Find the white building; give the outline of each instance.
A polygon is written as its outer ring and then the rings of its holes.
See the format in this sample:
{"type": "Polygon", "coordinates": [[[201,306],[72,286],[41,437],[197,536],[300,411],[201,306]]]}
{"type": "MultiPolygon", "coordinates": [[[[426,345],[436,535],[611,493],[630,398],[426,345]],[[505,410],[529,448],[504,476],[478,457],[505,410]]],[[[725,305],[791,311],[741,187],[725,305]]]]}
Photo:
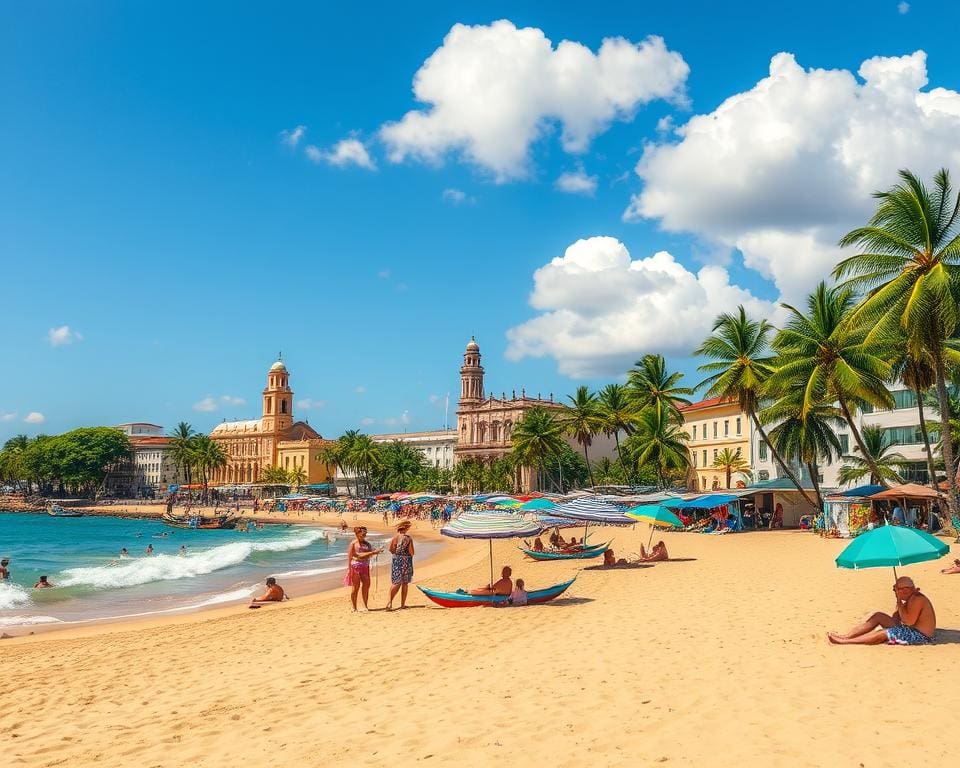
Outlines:
{"type": "Polygon", "coordinates": [[[166,492],[170,484],[179,482],[177,469],[170,455],[171,438],[164,435],[163,426],[147,423],[127,423],[116,426],[129,438],[132,449],[131,462],[126,463],[112,472],[108,478],[108,489],[115,494],[132,497],[147,497],[160,495],[166,492]]]}
{"type": "MultiPolygon", "coordinates": [[[[373,442],[380,444],[389,443],[397,441],[411,444],[422,452],[427,464],[432,467],[444,469],[452,469],[454,461],[454,449],[457,443],[457,433],[456,429],[397,433],[378,434],[370,436],[373,442]]],[[[336,475],[338,490],[346,490],[349,485],[355,482],[355,476],[352,472],[342,473],[338,468],[336,475]]]]}

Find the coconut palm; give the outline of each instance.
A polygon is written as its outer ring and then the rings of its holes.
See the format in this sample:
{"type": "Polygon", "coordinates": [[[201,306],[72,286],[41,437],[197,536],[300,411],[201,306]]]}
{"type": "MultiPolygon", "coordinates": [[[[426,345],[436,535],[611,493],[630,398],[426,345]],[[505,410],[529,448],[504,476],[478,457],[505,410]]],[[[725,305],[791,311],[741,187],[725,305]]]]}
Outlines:
{"type": "Polygon", "coordinates": [[[348,462],[358,471],[358,496],[359,494],[359,476],[363,475],[367,493],[371,493],[370,473],[380,465],[380,456],[379,447],[369,435],[358,433],[353,438],[348,453],[348,462]]]}
{"type": "Polygon", "coordinates": [[[668,373],[664,356],[657,354],[646,354],[628,371],[626,384],[628,395],[633,401],[635,409],[639,411],[652,407],[661,413],[666,412],[681,426],[684,421],[680,405],[690,405],[690,401],[684,396],[693,394],[693,389],[678,384],[685,377],[681,372],[668,373]]]}
{"type": "Polygon", "coordinates": [[[191,443],[192,438],[197,434],[189,423],[180,421],[170,434],[170,454],[180,476],[189,485],[192,479],[191,474],[193,449],[191,443]]]}
{"type": "Polygon", "coordinates": [[[837,480],[844,485],[868,478],[871,484],[877,484],[882,480],[901,484],[903,480],[897,469],[908,461],[902,454],[891,451],[893,446],[887,440],[884,430],[877,426],[865,426],[863,430],[864,443],[872,461],[867,461],[864,457],[852,454],[841,456],[843,462],[837,480]]]}
{"type": "Polygon", "coordinates": [[[228,457],[220,444],[205,435],[200,434],[190,437],[191,453],[190,466],[198,472],[203,488],[203,493],[206,499],[208,492],[209,476],[215,471],[224,467],[228,464],[228,457]]]}
{"type": "Polygon", "coordinates": [[[584,459],[588,466],[591,486],[595,485],[592,469],[589,463],[588,448],[592,443],[592,438],[602,430],[602,421],[599,402],[595,393],[590,393],[587,386],[578,386],[575,396],[568,396],[571,405],[565,405],[561,418],[564,428],[569,435],[573,436],[583,449],[584,459]]]}
{"type": "Polygon", "coordinates": [[[375,476],[378,487],[385,491],[391,492],[409,490],[426,467],[425,457],[422,451],[410,444],[398,440],[381,446],[379,453],[379,464],[376,469],[375,476]]]}
{"type": "Polygon", "coordinates": [[[823,462],[830,464],[841,452],[841,444],[834,430],[844,423],[841,410],[825,402],[817,403],[810,407],[805,407],[803,392],[797,391],[788,394],[764,410],[759,417],[764,424],[776,424],[770,430],[771,445],[787,460],[796,460],[806,466],[814,488],[818,510],[823,510],[823,498],[819,482],[819,465],[823,462]]]}
{"type": "Polygon", "coordinates": [[[564,427],[554,414],[544,408],[537,406],[526,411],[513,428],[511,436],[513,459],[517,465],[531,467],[537,469],[537,484],[540,491],[542,473],[547,461],[559,456],[565,444],[563,437],[564,427]]]}
{"type": "Polygon", "coordinates": [[[267,485],[274,485],[287,486],[291,485],[289,476],[286,470],[279,466],[270,466],[263,468],[261,475],[262,482],[267,485]]]}
{"type": "Polygon", "coordinates": [[[342,447],[339,441],[333,441],[323,446],[319,451],[316,458],[325,465],[328,476],[332,476],[331,467],[343,477],[346,478],[345,468],[343,464],[342,447]]]}
{"type": "MultiPolygon", "coordinates": [[[[598,393],[601,430],[606,434],[614,437],[618,455],[622,467],[626,472],[627,466],[624,462],[620,447],[619,433],[623,431],[629,434],[632,430],[639,413],[627,393],[626,386],[614,383],[606,386],[598,393]]],[[[627,472],[628,482],[631,474],[627,472]]]]}
{"type": "Polygon", "coordinates": [[[726,480],[725,488],[730,490],[732,474],[740,474],[748,476],[752,476],[749,463],[744,459],[739,450],[736,451],[730,448],[724,448],[718,452],[717,456],[713,460],[712,468],[724,471],[726,480]]]}
{"type": "MultiPolygon", "coordinates": [[[[911,348],[903,338],[900,344],[896,345],[898,352],[892,363],[892,375],[902,382],[914,392],[919,416],[919,424],[925,450],[929,480],[932,488],[939,493],[934,457],[928,428],[925,417],[924,401],[927,393],[935,384],[935,375],[933,362],[928,350],[921,348],[911,348]]],[[[951,356],[958,354],[951,349],[951,356]]]]}
{"type": "MultiPolygon", "coordinates": [[[[658,409],[651,406],[641,412],[635,422],[635,431],[624,442],[637,467],[648,464],[655,468],[659,487],[666,487],[666,477],[669,470],[686,471],[689,465],[689,454],[686,443],[689,439],[689,435],[681,430],[669,409],[658,409]]],[[[631,476],[635,473],[636,468],[632,467],[631,476]]]]}
{"type": "Polygon", "coordinates": [[[353,472],[355,481],[356,495],[360,496],[360,474],[358,468],[352,463],[353,457],[352,451],[357,438],[362,434],[357,430],[347,430],[344,434],[339,437],[337,441],[337,454],[339,457],[341,470],[345,475],[349,472],[353,472]]]}
{"type": "Polygon", "coordinates": [[[774,338],[772,346],[779,354],[777,360],[778,368],[770,377],[767,386],[774,393],[797,389],[802,391],[802,416],[824,401],[837,403],[856,443],[867,461],[871,460],[854,417],[858,403],[864,402],[877,407],[892,409],[894,401],[885,384],[891,373],[891,366],[883,359],[889,356],[889,350],[876,341],[866,342],[868,328],[849,321],[856,302],[852,291],[847,286],[829,287],[822,281],[808,298],[806,314],[788,304],[781,304],[789,313],[789,318],[783,329],[774,338]]]}
{"type": "Polygon", "coordinates": [[[308,479],[308,475],[304,467],[300,465],[298,465],[288,471],[287,476],[290,483],[295,489],[298,493],[302,485],[306,484],[308,479]]]}
{"type": "MultiPolygon", "coordinates": [[[[934,177],[932,189],[928,189],[919,178],[907,170],[899,171],[900,183],[886,191],[874,193],[879,205],[867,226],[852,230],[841,239],[840,246],[856,246],[861,252],[840,262],[833,272],[834,278],[847,278],[846,284],[857,291],[869,291],[853,316],[854,321],[871,328],[867,338],[894,339],[902,334],[913,351],[927,348],[932,363],[935,385],[940,406],[941,434],[949,435],[946,353],[947,340],[953,336],[960,321],[957,287],[960,282],[960,195],[954,195],[947,169],[941,169],[934,177]]],[[[943,440],[943,452],[949,486],[948,503],[952,515],[958,515],[956,465],[951,440],[943,440]]]]}
{"type": "Polygon", "coordinates": [[[706,387],[708,396],[734,399],[753,422],[762,440],[769,445],[774,459],[810,506],[817,506],[803,488],[798,478],[769,439],[758,415],[761,393],[774,368],[769,352],[768,340],[773,328],[766,320],[755,321],[747,317],[744,307],[740,305],[737,314],[724,313],[718,316],[713,325],[712,333],[694,353],[714,360],[701,366],[697,370],[710,374],[697,388],[706,387]]]}

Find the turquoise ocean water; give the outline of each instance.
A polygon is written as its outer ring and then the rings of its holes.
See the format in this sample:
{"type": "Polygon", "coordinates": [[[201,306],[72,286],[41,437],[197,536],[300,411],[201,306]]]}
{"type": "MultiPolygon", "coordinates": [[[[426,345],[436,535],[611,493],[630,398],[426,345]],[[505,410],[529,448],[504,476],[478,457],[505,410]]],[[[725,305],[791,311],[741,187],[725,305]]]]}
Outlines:
{"type": "MultiPolygon", "coordinates": [[[[0,514],[0,557],[10,557],[11,580],[0,583],[0,627],[52,625],[67,622],[125,618],[200,609],[211,606],[248,600],[255,591],[260,592],[265,578],[274,575],[292,596],[335,586],[343,576],[346,549],[353,538],[328,528],[271,524],[258,531],[199,531],[169,527],[158,521],[104,517],[54,518],[44,514],[0,514]],[[44,574],[55,587],[38,590],[32,586],[44,574]],[[120,560],[119,553],[125,546],[131,557],[120,560]],[[144,551],[152,543],[155,553],[149,557],[144,551]],[[180,554],[180,546],[186,546],[186,555],[180,554]]],[[[371,536],[374,545],[381,540],[371,536]]]]}

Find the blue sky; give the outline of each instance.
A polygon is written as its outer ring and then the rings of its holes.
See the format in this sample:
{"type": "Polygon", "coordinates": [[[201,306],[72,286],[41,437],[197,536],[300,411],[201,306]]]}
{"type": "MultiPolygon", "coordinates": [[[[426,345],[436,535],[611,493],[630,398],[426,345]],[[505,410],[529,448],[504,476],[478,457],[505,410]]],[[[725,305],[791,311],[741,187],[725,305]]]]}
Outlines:
{"type": "Polygon", "coordinates": [[[290,2],[279,11],[252,4],[170,3],[154,7],[102,2],[7,5],[0,12],[0,257],[3,267],[0,400],[0,437],[139,420],[170,426],[184,419],[205,430],[225,418],[256,417],[266,370],[282,348],[300,406],[295,411],[329,437],[356,426],[371,432],[442,427],[444,395],[457,396],[459,356],[472,333],[482,345],[489,389],[565,394],[613,380],[645,351],[658,351],[695,377],[690,352],[716,313],[744,301],[753,312],[775,317],[777,300],[797,301],[836,261],[835,238],[869,214],[869,191],[892,184],[896,168],[954,167],[960,102],[954,45],[958,10],[927,2],[810,3],[756,12],[754,4],[608,4],[394,3],[331,9],[290,2]],[[434,63],[421,77],[421,101],[414,96],[414,77],[432,55],[434,63]]]}

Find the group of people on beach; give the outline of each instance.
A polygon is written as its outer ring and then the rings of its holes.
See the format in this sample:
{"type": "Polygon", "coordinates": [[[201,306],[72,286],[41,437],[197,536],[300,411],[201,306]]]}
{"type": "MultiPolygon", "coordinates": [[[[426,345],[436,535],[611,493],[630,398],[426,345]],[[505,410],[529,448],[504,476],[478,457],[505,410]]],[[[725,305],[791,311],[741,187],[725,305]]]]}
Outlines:
{"type": "MultiPolygon", "coordinates": [[[[343,584],[352,588],[350,598],[353,611],[361,610],[369,611],[368,605],[370,585],[370,560],[385,551],[383,547],[375,548],[367,539],[368,529],[364,526],[354,527],[355,540],[349,545],[347,552],[347,566],[343,584]],[[362,601],[362,609],[358,609],[358,595],[362,601]]],[[[393,611],[393,600],[400,594],[400,608],[405,610],[409,585],[412,581],[414,572],[413,561],[415,550],[413,539],[408,533],[413,523],[408,519],[400,522],[396,527],[396,533],[392,538],[386,548],[391,553],[391,586],[386,611],[393,611]]]]}
{"type": "MultiPolygon", "coordinates": [[[[0,561],[0,581],[5,581],[10,579],[10,571],[9,566],[10,562],[10,558],[2,558],[0,561]]],[[[53,587],[54,585],[48,581],[48,576],[42,574],[34,585],[34,589],[41,589],[53,587]]]]}

